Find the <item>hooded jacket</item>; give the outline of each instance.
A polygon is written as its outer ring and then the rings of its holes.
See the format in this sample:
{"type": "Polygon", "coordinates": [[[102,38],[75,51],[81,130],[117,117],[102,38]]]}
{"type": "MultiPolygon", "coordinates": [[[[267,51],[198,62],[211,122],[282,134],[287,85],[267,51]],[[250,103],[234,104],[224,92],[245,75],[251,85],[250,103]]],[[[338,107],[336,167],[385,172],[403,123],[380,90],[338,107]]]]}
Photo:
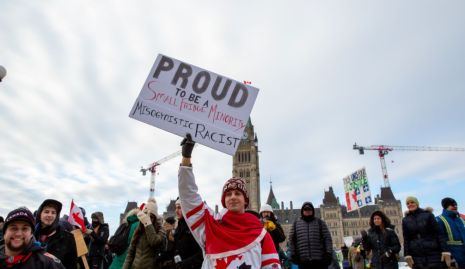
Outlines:
{"type": "Polygon", "coordinates": [[[314,216],[315,212],[313,204],[309,202],[305,202],[302,206],[301,211],[301,218],[295,221],[295,222],[291,228],[288,238],[291,258],[294,263],[306,263],[315,260],[331,260],[333,247],[332,244],[332,238],[325,222],[314,216]],[[313,210],[313,216],[304,216],[303,211],[305,206],[310,206],[313,210]]]}
{"type": "Polygon", "coordinates": [[[129,247],[129,245],[131,241],[135,231],[139,224],[139,219],[137,218],[137,214],[140,210],[137,208],[131,210],[127,213],[126,217],[123,221],[123,223],[126,222],[129,226],[130,224],[130,229],[128,237],[128,248],[120,255],[115,255],[112,262],[110,266],[110,269],[120,269],[123,267],[125,259],[126,259],[129,247]]]}
{"type": "Polygon", "coordinates": [[[96,212],[92,214],[92,218],[95,217],[98,219],[99,225],[98,229],[94,227],[90,236],[89,253],[89,257],[104,257],[105,251],[105,245],[109,237],[109,227],[107,223],[104,223],[104,219],[103,214],[102,212],[96,212]]]}
{"type": "Polygon", "coordinates": [[[372,255],[371,262],[372,268],[379,269],[381,268],[386,269],[398,269],[398,263],[396,255],[400,252],[401,246],[397,234],[395,233],[394,226],[392,226],[386,216],[382,212],[377,215],[382,217],[383,224],[387,226],[383,229],[373,224],[373,218],[377,212],[375,211],[372,215],[370,219],[370,225],[371,227],[368,231],[367,238],[363,238],[363,246],[366,251],[371,251],[372,255]]]}
{"type": "Polygon", "coordinates": [[[34,235],[35,237],[48,252],[58,258],[66,269],[76,269],[78,260],[75,240],[73,235],[62,227],[59,223],[59,218],[62,206],[60,202],[52,199],[47,199],[38,207],[36,219],[36,225],[34,235]],[[45,206],[52,206],[56,208],[57,212],[56,218],[53,224],[49,226],[43,226],[40,219],[41,214],[45,206]]]}

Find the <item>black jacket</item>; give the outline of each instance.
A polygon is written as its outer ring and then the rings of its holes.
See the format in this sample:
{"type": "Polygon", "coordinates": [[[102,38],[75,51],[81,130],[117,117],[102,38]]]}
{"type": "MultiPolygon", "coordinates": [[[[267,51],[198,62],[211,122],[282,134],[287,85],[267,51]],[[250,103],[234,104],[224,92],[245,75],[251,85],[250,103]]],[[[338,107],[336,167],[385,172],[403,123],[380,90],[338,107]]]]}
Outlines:
{"type": "Polygon", "coordinates": [[[441,252],[444,252],[446,248],[446,243],[444,239],[439,236],[439,227],[433,214],[420,208],[419,208],[413,212],[410,212],[403,218],[402,223],[404,242],[404,256],[412,256],[415,263],[422,264],[441,263],[441,252]]]}
{"type": "Polygon", "coordinates": [[[331,263],[333,248],[331,235],[327,226],[324,221],[314,216],[310,218],[303,216],[303,209],[307,204],[313,206],[310,202],[305,202],[302,207],[301,212],[301,219],[296,220],[291,229],[288,237],[291,260],[295,263],[304,263],[316,260],[326,260],[331,263]]]}
{"type": "Polygon", "coordinates": [[[203,261],[203,256],[202,251],[196,240],[194,238],[184,218],[180,218],[178,222],[177,228],[175,229],[174,236],[174,255],[180,255],[182,262],[180,267],[183,269],[194,269],[201,268],[203,261]]]}
{"type": "MultiPolygon", "coordinates": [[[[43,247],[42,247],[37,243],[32,241],[23,253],[27,257],[20,263],[8,269],[65,269],[58,259],[49,257],[44,255],[45,251],[43,247]]],[[[1,241],[0,250],[0,269],[6,269],[7,267],[5,260],[7,257],[5,254],[5,248],[4,241],[1,241]]]]}
{"type": "Polygon", "coordinates": [[[396,255],[400,252],[401,246],[397,235],[392,227],[388,227],[384,229],[384,232],[379,229],[375,228],[370,228],[368,231],[368,237],[363,239],[363,246],[365,250],[372,252],[372,257],[371,261],[372,265],[372,268],[381,269],[398,269],[398,263],[396,255]],[[388,253],[388,256],[385,254],[388,253]]]}
{"type": "Polygon", "coordinates": [[[73,235],[69,232],[64,230],[61,226],[58,226],[55,233],[48,237],[42,244],[46,251],[53,255],[59,259],[66,269],[76,269],[78,260],[75,240],[73,235]]]}
{"type": "MultiPolygon", "coordinates": [[[[271,218],[268,219],[268,220],[272,221],[275,226],[275,229],[270,231],[271,230],[267,230],[270,234],[274,243],[277,252],[281,251],[280,250],[280,248],[279,244],[285,241],[286,237],[283,229],[279,222],[277,220],[273,213],[272,212],[271,218]]],[[[266,221],[267,219],[262,219],[262,222],[266,221]]]]}
{"type": "Polygon", "coordinates": [[[95,229],[94,229],[90,235],[89,253],[89,257],[104,257],[105,253],[105,244],[106,244],[109,237],[109,227],[107,223],[102,223],[104,224],[100,224],[100,227],[96,234],[95,229]]]}

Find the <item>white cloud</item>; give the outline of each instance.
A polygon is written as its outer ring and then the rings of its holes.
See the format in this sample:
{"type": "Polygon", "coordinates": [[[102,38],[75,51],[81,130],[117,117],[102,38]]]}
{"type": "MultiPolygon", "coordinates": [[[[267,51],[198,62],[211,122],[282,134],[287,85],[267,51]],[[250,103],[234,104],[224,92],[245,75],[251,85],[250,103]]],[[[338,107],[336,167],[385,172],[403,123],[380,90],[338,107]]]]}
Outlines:
{"type": "MultiPolygon", "coordinates": [[[[295,3],[205,2],[164,3],[149,1],[127,4],[121,1],[77,1],[38,3],[17,1],[4,3],[2,10],[0,39],[1,63],[8,69],[8,75],[0,85],[0,181],[4,187],[0,200],[0,214],[4,215],[15,206],[26,205],[35,210],[44,198],[54,197],[63,201],[65,213],[72,198],[89,212],[102,209],[113,226],[127,201],[145,201],[148,194],[149,176],[144,177],[137,171],[140,167],[178,150],[180,138],[128,118],[129,111],[158,52],[238,80],[249,80],[261,90],[251,116],[259,138],[262,200],[267,199],[270,176],[277,199],[288,205],[292,199],[295,207],[308,200],[320,205],[324,190],[333,185],[336,195],[342,196],[342,177],[365,165],[374,193],[382,183],[379,160],[375,151],[360,157],[351,144],[423,145],[464,147],[463,103],[465,27],[461,12],[465,4],[459,1],[438,4],[419,1],[404,3],[355,1],[350,3],[299,1],[295,3]]],[[[459,191],[464,182],[463,153],[437,152],[394,152],[386,158],[393,188],[400,199],[412,194],[429,205],[438,205],[442,196],[451,195],[461,204],[459,191]]],[[[199,146],[195,151],[194,162],[199,188],[210,206],[219,203],[221,186],[231,174],[232,157],[199,146]]],[[[159,167],[156,195],[162,210],[177,194],[177,158],[159,167]]]]}

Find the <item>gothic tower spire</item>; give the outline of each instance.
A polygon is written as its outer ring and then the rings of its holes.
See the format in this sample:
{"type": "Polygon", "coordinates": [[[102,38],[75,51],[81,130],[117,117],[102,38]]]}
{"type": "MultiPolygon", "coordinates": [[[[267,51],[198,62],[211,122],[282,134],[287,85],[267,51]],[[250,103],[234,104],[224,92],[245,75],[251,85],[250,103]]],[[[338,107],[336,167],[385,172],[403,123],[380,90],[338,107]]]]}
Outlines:
{"type": "Polygon", "coordinates": [[[240,177],[245,179],[249,196],[249,209],[251,209],[258,212],[260,205],[260,178],[259,167],[258,144],[258,140],[256,135],[250,117],[244,129],[243,137],[233,158],[233,172],[232,170],[233,177],[240,177]]]}

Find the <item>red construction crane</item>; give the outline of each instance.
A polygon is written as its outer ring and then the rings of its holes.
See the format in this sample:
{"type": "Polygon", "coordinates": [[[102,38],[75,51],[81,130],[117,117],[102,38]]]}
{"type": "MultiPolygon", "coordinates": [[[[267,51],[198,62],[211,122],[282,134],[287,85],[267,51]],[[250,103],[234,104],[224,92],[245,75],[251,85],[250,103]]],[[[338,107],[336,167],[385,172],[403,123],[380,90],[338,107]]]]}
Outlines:
{"type": "Polygon", "coordinates": [[[360,146],[355,143],[353,146],[353,150],[358,150],[361,155],[363,155],[365,150],[374,150],[378,151],[378,154],[380,159],[383,176],[384,182],[385,187],[389,187],[390,185],[384,156],[388,154],[389,152],[394,150],[409,151],[465,151],[465,148],[445,147],[418,146],[396,146],[380,145],[364,146],[360,146]]]}
{"type": "Polygon", "coordinates": [[[178,151],[167,156],[159,160],[148,165],[147,164],[147,168],[141,167],[140,172],[145,176],[148,170],[149,171],[151,172],[150,184],[150,187],[149,198],[154,198],[155,186],[155,181],[156,167],[167,161],[168,161],[181,154],[181,150],[178,151]]]}

